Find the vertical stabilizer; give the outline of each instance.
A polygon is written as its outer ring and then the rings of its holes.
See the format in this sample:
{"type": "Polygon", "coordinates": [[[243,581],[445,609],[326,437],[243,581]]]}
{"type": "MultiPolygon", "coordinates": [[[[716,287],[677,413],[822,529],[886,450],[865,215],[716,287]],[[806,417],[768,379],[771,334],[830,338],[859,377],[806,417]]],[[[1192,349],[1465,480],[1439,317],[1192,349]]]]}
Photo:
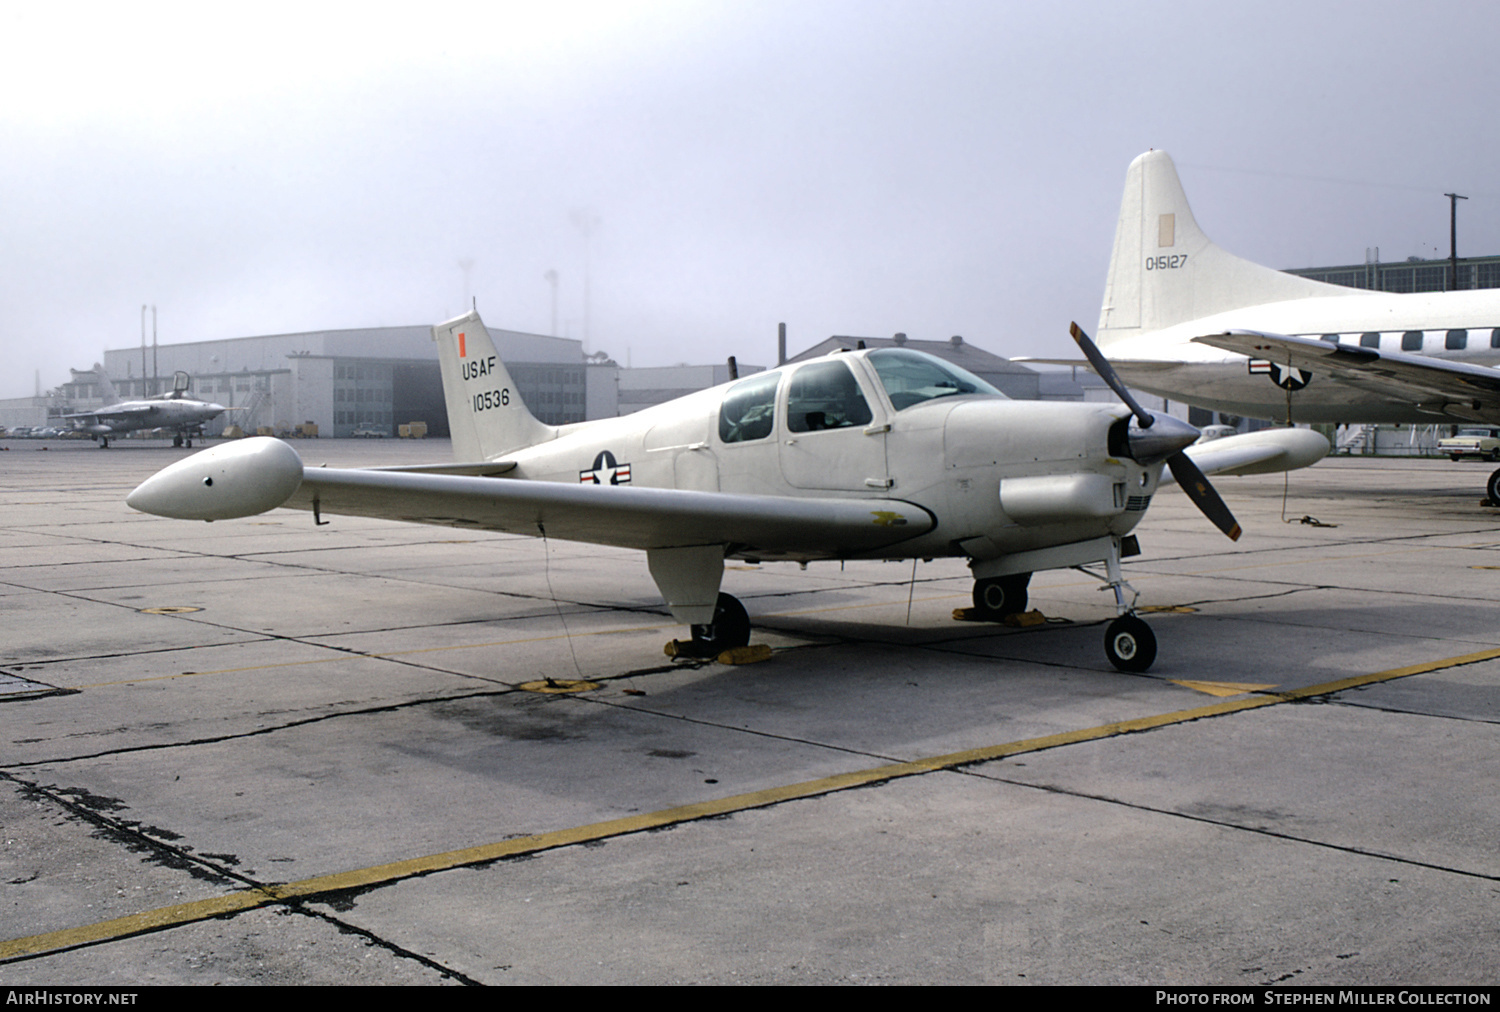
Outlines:
{"type": "Polygon", "coordinates": [[[112,406],[120,403],[120,398],[112,382],[101,364],[96,362],[92,368],[98,381],[103,406],[112,406]]]}
{"type": "Polygon", "coordinates": [[[556,429],[539,421],[529,412],[476,311],[432,327],[433,340],[437,343],[446,405],[456,462],[494,460],[508,452],[555,438],[556,429]]]}
{"type": "Polygon", "coordinates": [[[1253,305],[1327,295],[1349,295],[1349,290],[1301,278],[1239,258],[1217,247],[1198,229],[1172,161],[1167,152],[1154,150],[1138,156],[1129,166],[1098,329],[1097,343],[1102,346],[1127,337],[1153,332],[1198,318],[1253,305]]]}

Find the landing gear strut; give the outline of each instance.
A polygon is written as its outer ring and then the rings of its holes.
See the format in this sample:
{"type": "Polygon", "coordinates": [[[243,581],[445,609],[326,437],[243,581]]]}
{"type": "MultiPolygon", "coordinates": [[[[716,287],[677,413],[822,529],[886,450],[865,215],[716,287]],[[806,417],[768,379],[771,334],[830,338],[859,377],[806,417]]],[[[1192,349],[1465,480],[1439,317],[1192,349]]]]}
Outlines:
{"type": "Polygon", "coordinates": [[[1114,592],[1117,616],[1106,629],[1105,650],[1110,663],[1118,670],[1130,673],[1141,673],[1149,669],[1156,658],[1157,646],[1154,634],[1148,625],[1134,613],[1134,605],[1139,594],[1124,580],[1120,566],[1121,548],[1119,541],[1115,539],[1105,560],[1106,566],[1105,586],[1114,592]],[[1128,590],[1131,596],[1128,605],[1124,594],[1128,590]]]}
{"type": "Polygon", "coordinates": [[[747,645],[750,637],[751,625],[747,612],[737,598],[724,592],[718,596],[712,623],[691,625],[693,655],[700,657],[713,657],[726,650],[747,645]]]}

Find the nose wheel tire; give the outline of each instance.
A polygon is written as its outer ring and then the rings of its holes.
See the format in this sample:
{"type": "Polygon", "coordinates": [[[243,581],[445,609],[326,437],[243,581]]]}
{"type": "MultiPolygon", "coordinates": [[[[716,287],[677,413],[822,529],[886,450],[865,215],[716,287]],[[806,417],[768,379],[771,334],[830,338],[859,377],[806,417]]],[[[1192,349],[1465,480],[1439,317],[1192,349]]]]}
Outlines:
{"type": "Polygon", "coordinates": [[[1146,623],[1134,615],[1128,614],[1115,619],[1107,628],[1105,640],[1106,653],[1112,665],[1123,672],[1136,673],[1144,672],[1150,668],[1156,657],[1157,647],[1155,635],[1146,623]]]}

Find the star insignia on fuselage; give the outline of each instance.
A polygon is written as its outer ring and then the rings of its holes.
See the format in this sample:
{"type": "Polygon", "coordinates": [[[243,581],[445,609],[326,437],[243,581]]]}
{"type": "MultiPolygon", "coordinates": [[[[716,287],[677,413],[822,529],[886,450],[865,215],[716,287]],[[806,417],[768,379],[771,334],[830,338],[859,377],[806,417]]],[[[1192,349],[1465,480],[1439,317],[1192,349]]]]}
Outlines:
{"type": "Polygon", "coordinates": [[[579,471],[581,484],[607,484],[612,485],[629,484],[631,480],[631,463],[619,464],[613,454],[606,450],[599,453],[594,460],[592,468],[579,471]]]}

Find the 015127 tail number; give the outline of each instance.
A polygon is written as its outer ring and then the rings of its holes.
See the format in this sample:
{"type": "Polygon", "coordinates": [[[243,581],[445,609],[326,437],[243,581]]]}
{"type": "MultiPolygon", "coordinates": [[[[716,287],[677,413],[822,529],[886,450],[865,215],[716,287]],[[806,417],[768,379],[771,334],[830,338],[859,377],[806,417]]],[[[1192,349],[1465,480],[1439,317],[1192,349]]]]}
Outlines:
{"type": "Polygon", "coordinates": [[[508,388],[503,388],[498,390],[487,390],[473,395],[473,410],[477,412],[509,405],[510,395],[508,388]]]}
{"type": "Polygon", "coordinates": [[[1185,266],[1188,259],[1188,254],[1172,254],[1145,258],[1145,267],[1146,271],[1177,269],[1185,266]]]}

